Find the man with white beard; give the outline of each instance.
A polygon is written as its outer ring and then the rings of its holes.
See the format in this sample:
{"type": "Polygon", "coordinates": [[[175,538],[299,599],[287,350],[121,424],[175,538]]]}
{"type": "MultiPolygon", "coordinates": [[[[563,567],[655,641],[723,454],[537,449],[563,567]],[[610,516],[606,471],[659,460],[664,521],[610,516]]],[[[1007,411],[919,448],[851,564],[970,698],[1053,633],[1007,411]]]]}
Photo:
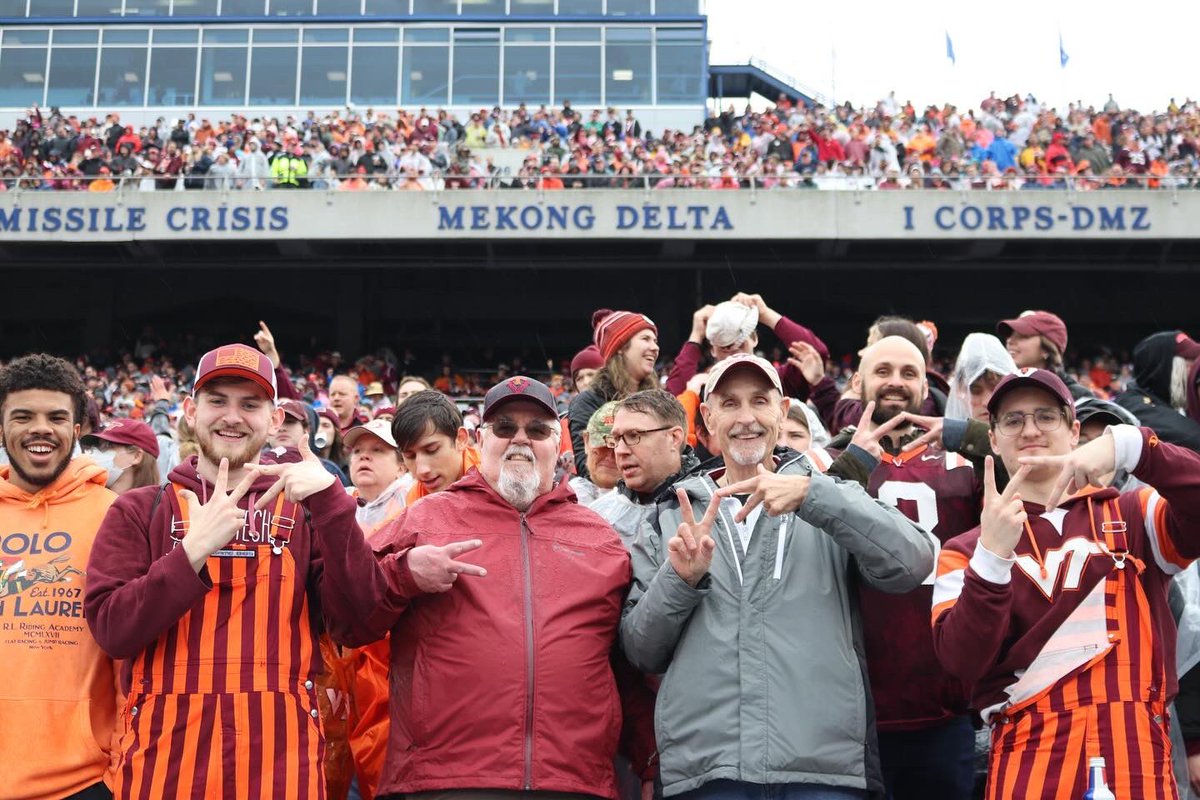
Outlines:
{"type": "Polygon", "coordinates": [[[389,738],[384,769],[376,796],[458,798],[615,796],[613,760],[617,750],[620,716],[610,657],[617,635],[621,606],[631,575],[628,555],[616,533],[600,516],[580,505],[567,482],[553,483],[561,433],[555,399],[546,385],[519,375],[494,386],[484,399],[480,465],[449,487],[411,506],[372,539],[384,578],[377,612],[368,623],[376,638],[391,632],[389,738]]]}
{"type": "Polygon", "coordinates": [[[769,796],[790,799],[855,800],[883,792],[871,700],[863,654],[862,630],[852,585],[859,581],[892,594],[910,591],[929,575],[934,559],[930,538],[896,510],[869,497],[860,485],[816,472],[806,456],[775,446],[788,406],[776,368],[762,358],[740,352],[717,363],[708,375],[701,412],[704,424],[718,443],[724,462],[710,462],[675,485],[675,497],[661,500],[633,543],[634,584],[626,602],[620,640],[629,662],[646,673],[663,674],[655,719],[664,796],[700,800],[769,796]]]}

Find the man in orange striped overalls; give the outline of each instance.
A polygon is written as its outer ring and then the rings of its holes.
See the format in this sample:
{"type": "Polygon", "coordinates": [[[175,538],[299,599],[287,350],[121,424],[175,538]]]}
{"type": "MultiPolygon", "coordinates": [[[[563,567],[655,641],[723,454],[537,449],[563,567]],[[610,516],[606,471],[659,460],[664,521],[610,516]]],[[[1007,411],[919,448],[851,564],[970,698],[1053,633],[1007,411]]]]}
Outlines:
{"type": "Polygon", "coordinates": [[[1167,705],[1178,691],[1175,664],[1175,625],[1166,599],[1169,580],[1200,554],[1200,454],[1160,441],[1149,429],[1119,424],[1077,450],[1079,430],[1070,393],[1060,377],[1045,369],[1023,369],[1000,381],[989,403],[992,445],[1012,477],[1004,493],[997,490],[990,456],[985,469],[985,498],[980,527],[949,541],[940,554],[933,600],[934,649],[947,671],[973,687],[972,705],[992,728],[987,800],[1018,798],[1079,799],[1086,789],[1089,758],[1104,758],[1109,786],[1122,800],[1175,800],[1179,794],[1172,774],[1167,705]],[[1125,470],[1153,488],[1123,493],[1105,487],[1112,472],[1125,470]]]}
{"type": "Polygon", "coordinates": [[[184,401],[184,415],[196,433],[201,453],[172,470],[167,484],[126,493],[105,518],[91,556],[84,612],[98,642],[112,657],[124,660],[122,679],[127,696],[115,789],[117,798],[324,798],[323,737],[314,681],[321,667],[317,638],[323,623],[351,630],[378,610],[374,585],[360,576],[376,574],[373,557],[355,521],[355,505],[301,440],[299,463],[260,465],[262,446],[283,420],[277,408],[274,370],[265,355],[237,343],[217,348],[201,358],[191,398],[184,401]]]}

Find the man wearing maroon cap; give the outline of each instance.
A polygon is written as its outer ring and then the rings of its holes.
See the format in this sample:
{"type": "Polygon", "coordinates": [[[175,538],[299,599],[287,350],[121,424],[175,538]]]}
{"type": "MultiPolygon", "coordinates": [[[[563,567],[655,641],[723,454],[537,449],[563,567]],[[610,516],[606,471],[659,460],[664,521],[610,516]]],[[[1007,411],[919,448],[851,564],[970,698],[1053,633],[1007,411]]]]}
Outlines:
{"type": "Polygon", "coordinates": [[[1134,348],[1133,381],[1114,401],[1130,411],[1142,424],[1154,430],[1161,439],[1200,452],[1200,423],[1182,413],[1188,409],[1188,395],[1196,391],[1195,385],[1189,385],[1192,367],[1200,353],[1200,344],[1180,330],[1156,333],[1142,340],[1134,348]]]}
{"type": "Polygon", "coordinates": [[[321,756],[323,744],[315,682],[321,666],[315,634],[323,625],[332,630],[354,630],[376,613],[377,598],[364,591],[377,567],[355,519],[355,504],[317,460],[302,437],[296,463],[264,465],[258,461],[264,444],[283,419],[276,406],[275,372],[268,357],[248,346],[232,343],[205,354],[198,365],[192,396],[184,400],[184,417],[196,433],[200,454],[174,468],[166,485],[133,490],[117,500],[103,521],[90,557],[84,611],[97,642],[112,657],[123,661],[121,684],[129,699],[124,710],[122,750],[113,788],[117,798],[143,796],[165,779],[181,795],[313,797],[324,780],[321,756]]]}
{"type": "Polygon", "coordinates": [[[1116,424],[1085,445],[1078,446],[1080,428],[1067,385],[1049,370],[1025,368],[1001,380],[989,401],[991,445],[1012,477],[1003,493],[998,490],[991,456],[985,461],[983,510],[979,527],[947,542],[939,556],[932,615],[935,650],[944,667],[972,688],[972,706],[992,728],[988,797],[1082,797],[1087,788],[1089,759],[1104,758],[1112,791],[1118,797],[1161,800],[1178,797],[1171,768],[1167,704],[1178,691],[1174,653],[1176,629],[1166,593],[1171,579],[1200,555],[1200,454],[1165,442],[1147,428],[1116,424]],[[1145,488],[1123,493],[1105,483],[1113,471],[1124,471],[1144,482],[1145,488]]]}
{"type": "Polygon", "coordinates": [[[1037,368],[1049,370],[1058,374],[1076,399],[1094,397],[1092,393],[1064,372],[1063,360],[1068,340],[1066,325],[1060,317],[1050,312],[1041,310],[1026,310],[1014,319],[1003,320],[997,324],[997,333],[1003,341],[1018,368],[1037,368]]]}
{"type": "Polygon", "coordinates": [[[413,506],[371,540],[399,600],[373,630],[373,639],[391,632],[390,739],[378,797],[436,792],[439,798],[493,796],[493,791],[614,798],[614,765],[620,722],[610,658],[630,573],[629,557],[613,529],[593,512],[579,505],[567,482],[553,483],[560,430],[553,393],[538,381],[518,375],[493,386],[484,399],[480,466],[457,482],[413,506]]]}

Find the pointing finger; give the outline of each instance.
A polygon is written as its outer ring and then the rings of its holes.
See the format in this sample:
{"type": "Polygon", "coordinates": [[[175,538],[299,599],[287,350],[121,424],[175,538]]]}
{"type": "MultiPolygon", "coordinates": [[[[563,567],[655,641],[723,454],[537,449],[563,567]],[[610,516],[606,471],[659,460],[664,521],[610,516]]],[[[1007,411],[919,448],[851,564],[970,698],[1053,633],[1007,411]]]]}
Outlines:
{"type": "Polygon", "coordinates": [[[934,444],[938,441],[939,435],[935,432],[930,431],[923,434],[916,439],[903,446],[901,449],[902,452],[909,452],[923,445],[934,444]]]}
{"type": "Polygon", "coordinates": [[[214,485],[214,494],[222,495],[227,493],[228,489],[228,484],[229,462],[227,458],[222,458],[219,464],[217,476],[214,485]]]}
{"type": "Polygon", "coordinates": [[[285,479],[281,477],[255,502],[255,509],[260,510],[265,509],[285,487],[285,479]]]}
{"type": "Polygon", "coordinates": [[[996,485],[994,458],[989,455],[985,457],[983,473],[984,493],[985,504],[993,502],[998,496],[996,485]]]}
{"type": "Polygon", "coordinates": [[[683,522],[690,526],[696,522],[689,498],[686,491],[682,488],[677,488],[677,496],[680,503],[680,511],[683,522]]]}
{"type": "Polygon", "coordinates": [[[455,574],[469,575],[479,577],[483,577],[487,575],[486,569],[480,566],[451,560],[446,567],[452,575],[455,574]]]}
{"type": "Polygon", "coordinates": [[[457,542],[446,545],[442,548],[446,555],[453,559],[465,553],[478,548],[484,543],[480,540],[466,540],[468,541],[457,542]]]}
{"type": "Polygon", "coordinates": [[[265,321],[260,320],[259,324],[261,332],[267,335],[267,336],[271,336],[271,333],[265,321]]]}
{"type": "Polygon", "coordinates": [[[1063,497],[1074,484],[1074,471],[1069,464],[1064,466],[1053,486],[1046,502],[1046,509],[1049,510],[1056,508],[1063,497]]]}
{"type": "Polygon", "coordinates": [[[734,518],[736,522],[744,522],[753,509],[762,503],[765,498],[765,491],[760,489],[752,494],[737,513],[734,518]]]}
{"type": "Polygon", "coordinates": [[[871,424],[871,420],[875,409],[875,401],[871,401],[866,404],[857,426],[858,430],[862,430],[871,424]]]}
{"type": "Polygon", "coordinates": [[[873,439],[878,439],[900,425],[906,422],[901,415],[896,415],[877,427],[871,434],[873,439]]]}
{"type": "Polygon", "coordinates": [[[1032,469],[1029,464],[1023,464],[1011,477],[1009,482],[1000,498],[1003,501],[1013,498],[1017,493],[1020,487],[1032,469]]]}
{"type": "Polygon", "coordinates": [[[251,470],[247,470],[246,473],[234,489],[230,495],[230,499],[236,504],[249,490],[258,476],[257,473],[251,470]]]}

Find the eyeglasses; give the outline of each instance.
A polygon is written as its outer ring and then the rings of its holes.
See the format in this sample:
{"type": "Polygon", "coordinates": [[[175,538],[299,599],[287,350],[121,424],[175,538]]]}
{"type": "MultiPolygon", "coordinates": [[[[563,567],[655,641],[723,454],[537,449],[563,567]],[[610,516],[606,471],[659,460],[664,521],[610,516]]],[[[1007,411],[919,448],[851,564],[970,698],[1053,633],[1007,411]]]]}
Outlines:
{"type": "Polygon", "coordinates": [[[615,449],[622,440],[628,446],[632,447],[638,445],[645,434],[668,430],[675,426],[668,425],[653,429],[645,430],[632,430],[618,436],[606,435],[603,439],[604,445],[611,449],[615,449]]]}
{"type": "Polygon", "coordinates": [[[483,429],[490,429],[500,439],[513,439],[520,430],[524,430],[527,437],[533,441],[545,441],[561,428],[549,425],[543,422],[535,421],[522,426],[510,420],[502,420],[492,423],[487,423],[479,427],[483,429]]]}
{"type": "Polygon", "coordinates": [[[1040,408],[1030,412],[1010,412],[1001,416],[996,423],[996,429],[1002,435],[1008,437],[1016,436],[1024,430],[1026,417],[1032,417],[1036,428],[1042,432],[1048,433],[1060,429],[1064,416],[1061,409],[1047,408],[1040,408]]]}

